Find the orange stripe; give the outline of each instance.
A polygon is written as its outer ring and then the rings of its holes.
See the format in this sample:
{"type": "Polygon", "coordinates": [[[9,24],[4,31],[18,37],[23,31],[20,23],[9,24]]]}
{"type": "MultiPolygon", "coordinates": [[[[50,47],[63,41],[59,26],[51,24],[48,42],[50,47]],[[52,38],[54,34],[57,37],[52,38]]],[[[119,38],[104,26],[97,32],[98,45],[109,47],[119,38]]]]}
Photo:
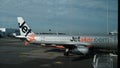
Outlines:
{"type": "Polygon", "coordinates": [[[56,48],[60,48],[61,49],[66,48],[63,46],[55,46],[56,48]]]}

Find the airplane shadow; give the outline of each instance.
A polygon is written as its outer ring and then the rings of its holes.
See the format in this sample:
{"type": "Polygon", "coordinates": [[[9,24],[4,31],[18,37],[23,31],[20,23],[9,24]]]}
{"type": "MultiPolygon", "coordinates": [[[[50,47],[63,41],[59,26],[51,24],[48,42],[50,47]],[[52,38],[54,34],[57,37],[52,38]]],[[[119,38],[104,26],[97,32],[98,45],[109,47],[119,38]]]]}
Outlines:
{"type": "MultiPolygon", "coordinates": [[[[78,55],[72,54],[69,56],[63,56],[64,58],[71,59],[71,61],[79,61],[87,59],[89,59],[93,58],[94,55],[78,55]]],[[[44,51],[46,52],[51,52],[64,53],[64,49],[50,49],[48,50],[44,51]]]]}
{"type": "Polygon", "coordinates": [[[82,60],[89,59],[93,58],[93,55],[89,55],[83,56],[84,55],[81,56],[80,54],[80,56],[73,58],[72,61],[78,61],[82,60]]]}
{"type": "Polygon", "coordinates": [[[46,52],[55,52],[64,53],[64,49],[50,49],[48,50],[44,51],[46,52]]]}

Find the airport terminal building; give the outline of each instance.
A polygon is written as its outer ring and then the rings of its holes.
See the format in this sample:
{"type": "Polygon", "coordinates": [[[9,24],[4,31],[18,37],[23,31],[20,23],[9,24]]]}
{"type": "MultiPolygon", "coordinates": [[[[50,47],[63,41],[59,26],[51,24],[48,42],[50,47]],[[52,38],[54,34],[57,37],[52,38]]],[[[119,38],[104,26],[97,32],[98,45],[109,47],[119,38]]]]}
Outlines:
{"type": "Polygon", "coordinates": [[[6,37],[15,35],[19,35],[20,33],[18,29],[10,28],[0,28],[0,37],[6,37]]]}

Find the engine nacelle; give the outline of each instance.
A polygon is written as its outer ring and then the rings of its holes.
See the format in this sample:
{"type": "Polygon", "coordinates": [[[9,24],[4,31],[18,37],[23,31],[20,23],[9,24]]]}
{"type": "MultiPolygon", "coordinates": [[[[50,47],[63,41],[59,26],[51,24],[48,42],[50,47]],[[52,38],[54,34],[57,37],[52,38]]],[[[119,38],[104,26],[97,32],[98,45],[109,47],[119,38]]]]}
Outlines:
{"type": "Polygon", "coordinates": [[[86,47],[79,47],[81,48],[76,48],[71,51],[72,53],[77,54],[83,54],[84,55],[88,53],[89,49],[86,47]]]}

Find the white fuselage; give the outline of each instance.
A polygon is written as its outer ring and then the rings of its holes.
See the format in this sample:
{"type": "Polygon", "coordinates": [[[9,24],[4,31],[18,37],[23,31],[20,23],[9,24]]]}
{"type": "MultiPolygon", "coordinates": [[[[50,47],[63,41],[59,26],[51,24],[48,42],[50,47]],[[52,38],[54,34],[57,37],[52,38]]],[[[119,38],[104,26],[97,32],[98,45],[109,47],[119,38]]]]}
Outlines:
{"type": "Polygon", "coordinates": [[[54,35],[37,35],[39,36],[35,36],[35,41],[33,43],[49,44],[53,44],[60,45],[58,44],[63,45],[85,45],[86,46],[87,45],[95,47],[103,48],[116,49],[117,49],[118,41],[117,36],[68,36],[64,35],[66,36],[54,35]]]}

